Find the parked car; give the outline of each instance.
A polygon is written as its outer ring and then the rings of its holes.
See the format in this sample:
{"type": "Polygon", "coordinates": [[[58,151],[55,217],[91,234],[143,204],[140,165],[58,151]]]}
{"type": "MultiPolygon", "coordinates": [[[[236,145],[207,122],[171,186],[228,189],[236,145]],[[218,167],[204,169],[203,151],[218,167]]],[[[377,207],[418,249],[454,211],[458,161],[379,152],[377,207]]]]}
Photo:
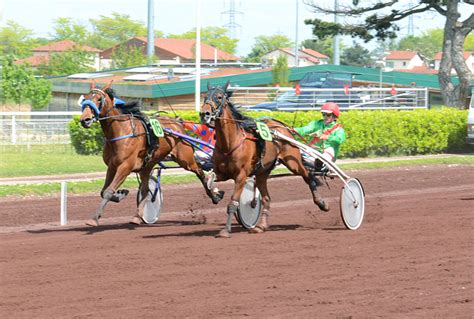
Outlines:
{"type": "Polygon", "coordinates": [[[467,137],[466,142],[474,144],[474,104],[473,106],[474,95],[471,94],[470,104],[468,112],[467,127],[467,137]]]}
{"type": "Polygon", "coordinates": [[[351,89],[352,83],[353,73],[335,72],[307,72],[302,78],[299,83],[301,92],[298,96],[295,91],[287,91],[277,97],[274,101],[261,103],[247,107],[248,110],[257,111],[275,111],[289,109],[302,108],[307,109],[314,108],[319,109],[325,102],[336,102],[341,107],[347,107],[351,103],[357,103],[362,101],[359,98],[349,101],[343,94],[329,91],[320,92],[308,91],[307,89],[327,88],[342,89],[346,87],[351,89]]]}

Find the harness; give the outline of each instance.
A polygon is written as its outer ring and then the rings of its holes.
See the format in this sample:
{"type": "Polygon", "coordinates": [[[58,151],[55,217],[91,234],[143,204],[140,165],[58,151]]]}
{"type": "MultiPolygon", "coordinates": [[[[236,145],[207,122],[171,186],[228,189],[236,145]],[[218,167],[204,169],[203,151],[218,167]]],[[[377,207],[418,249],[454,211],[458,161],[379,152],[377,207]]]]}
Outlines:
{"type": "MultiPolygon", "coordinates": [[[[99,106],[97,106],[95,102],[90,99],[85,100],[81,100],[82,111],[89,107],[93,112],[95,121],[101,121],[120,117],[127,116],[130,122],[132,133],[109,139],[105,139],[105,142],[113,142],[133,137],[146,136],[147,154],[144,160],[144,165],[148,162],[158,144],[158,138],[152,133],[153,131],[150,123],[147,117],[143,116],[139,116],[132,114],[122,114],[115,116],[110,116],[100,117],[101,110],[105,102],[106,93],[100,89],[94,88],[90,93],[97,93],[101,96],[99,106]],[[133,120],[135,118],[139,120],[143,126],[145,131],[144,133],[137,134],[135,124],[133,120]]],[[[119,108],[116,106],[121,106],[126,105],[124,101],[115,97],[113,100],[114,104],[113,108],[119,108]]],[[[106,115],[110,112],[110,108],[106,113],[106,115]]]]}
{"type": "MultiPolygon", "coordinates": [[[[257,168],[263,167],[263,157],[265,153],[265,142],[261,138],[255,137],[256,133],[256,124],[254,119],[249,119],[242,122],[242,126],[239,127],[242,133],[242,138],[240,142],[233,148],[230,151],[226,152],[219,150],[225,157],[229,156],[242,145],[246,139],[252,140],[256,142],[257,152],[261,154],[259,154],[259,158],[257,164],[257,168]],[[252,132],[248,132],[248,130],[252,132]]],[[[211,89],[204,101],[204,103],[210,104],[210,101],[217,106],[214,109],[211,105],[211,113],[205,115],[214,120],[221,116],[226,102],[230,105],[232,105],[225,91],[219,87],[211,89]],[[219,101],[215,96],[216,92],[222,92],[222,99],[219,101]]],[[[239,121],[233,119],[237,122],[239,121]]]]}

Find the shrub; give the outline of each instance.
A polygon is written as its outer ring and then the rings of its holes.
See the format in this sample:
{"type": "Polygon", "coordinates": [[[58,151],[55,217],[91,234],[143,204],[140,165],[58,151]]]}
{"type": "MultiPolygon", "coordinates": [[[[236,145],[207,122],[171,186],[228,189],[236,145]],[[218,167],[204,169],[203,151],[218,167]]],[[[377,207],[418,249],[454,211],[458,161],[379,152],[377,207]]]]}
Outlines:
{"type": "MultiPolygon", "coordinates": [[[[446,152],[457,152],[470,150],[469,146],[465,143],[467,111],[448,108],[433,110],[421,110],[399,111],[395,110],[357,111],[343,112],[339,121],[345,128],[347,135],[347,140],[341,148],[340,157],[394,156],[399,155],[434,154],[446,152]]],[[[72,143],[78,154],[99,154],[103,147],[103,135],[99,124],[89,129],[82,129],[77,116],[70,125],[70,131],[72,143]]],[[[321,115],[317,110],[308,112],[247,112],[246,114],[255,118],[266,117],[270,116],[287,124],[292,127],[304,126],[312,120],[320,119],[321,115]]],[[[178,111],[176,115],[188,121],[199,122],[199,114],[194,111],[178,111]]]]}

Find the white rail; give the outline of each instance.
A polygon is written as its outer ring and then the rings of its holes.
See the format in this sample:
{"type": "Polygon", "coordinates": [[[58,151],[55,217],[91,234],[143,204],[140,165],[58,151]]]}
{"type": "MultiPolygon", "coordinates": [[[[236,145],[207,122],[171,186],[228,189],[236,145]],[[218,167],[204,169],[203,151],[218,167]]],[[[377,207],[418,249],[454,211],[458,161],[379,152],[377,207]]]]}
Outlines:
{"type": "Polygon", "coordinates": [[[420,109],[426,109],[429,107],[428,88],[369,88],[363,87],[332,89],[323,89],[303,88],[297,93],[295,88],[287,87],[230,87],[233,92],[232,99],[234,103],[250,110],[279,110],[284,111],[307,110],[318,110],[325,102],[335,102],[339,104],[340,108],[344,110],[355,109],[365,110],[372,109],[395,109],[399,110],[420,109]]]}
{"type": "Polygon", "coordinates": [[[80,115],[80,112],[0,112],[0,145],[9,145],[13,144],[20,145],[47,144],[70,144],[70,139],[68,125],[74,115],[80,115]]]}

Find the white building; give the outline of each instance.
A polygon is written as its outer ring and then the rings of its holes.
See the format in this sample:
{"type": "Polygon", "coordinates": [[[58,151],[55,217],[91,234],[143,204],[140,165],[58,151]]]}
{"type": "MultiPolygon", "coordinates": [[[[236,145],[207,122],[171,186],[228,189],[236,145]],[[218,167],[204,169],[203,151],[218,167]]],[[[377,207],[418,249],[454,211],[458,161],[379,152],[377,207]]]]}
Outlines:
{"type": "MultiPolygon", "coordinates": [[[[311,49],[301,49],[298,54],[298,67],[323,64],[328,64],[329,60],[329,57],[325,55],[311,49]]],[[[279,56],[286,56],[288,61],[288,66],[292,67],[296,66],[296,58],[295,54],[294,49],[288,48],[278,48],[262,56],[262,61],[266,61],[270,65],[274,64],[279,56]]]]}

